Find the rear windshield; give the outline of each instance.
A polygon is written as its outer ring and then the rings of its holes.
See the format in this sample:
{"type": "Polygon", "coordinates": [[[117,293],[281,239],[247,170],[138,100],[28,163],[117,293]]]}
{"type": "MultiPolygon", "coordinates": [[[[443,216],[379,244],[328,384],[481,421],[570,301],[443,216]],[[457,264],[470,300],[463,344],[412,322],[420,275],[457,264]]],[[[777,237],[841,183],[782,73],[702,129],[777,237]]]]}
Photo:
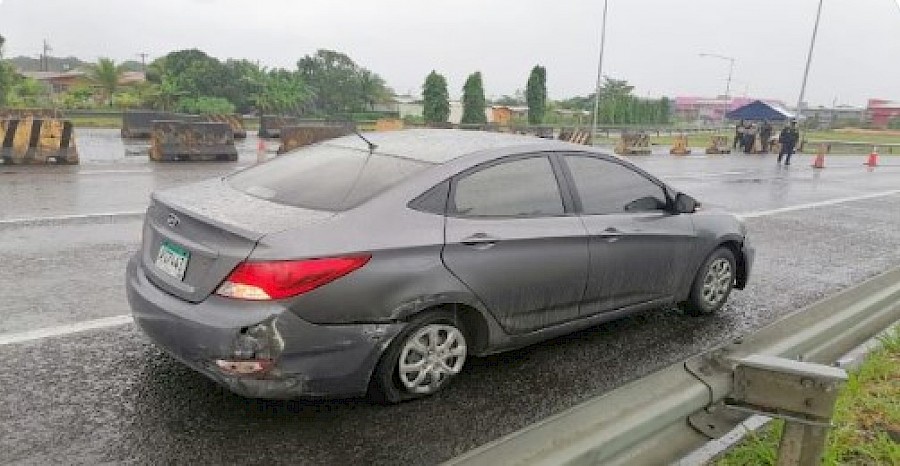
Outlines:
{"type": "Polygon", "coordinates": [[[367,151],[326,145],[316,145],[280,157],[268,162],[231,175],[227,179],[231,186],[250,195],[282,204],[318,210],[339,211],[349,209],[365,202],[379,193],[417,172],[427,168],[431,164],[387,155],[371,154],[367,151]]]}

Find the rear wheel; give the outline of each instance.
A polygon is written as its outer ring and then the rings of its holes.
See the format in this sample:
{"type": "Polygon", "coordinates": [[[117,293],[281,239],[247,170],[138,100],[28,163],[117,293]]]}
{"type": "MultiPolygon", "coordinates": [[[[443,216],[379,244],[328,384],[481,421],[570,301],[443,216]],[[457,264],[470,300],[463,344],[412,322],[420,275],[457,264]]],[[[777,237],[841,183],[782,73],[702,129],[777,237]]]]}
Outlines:
{"type": "Polygon", "coordinates": [[[370,396],[376,401],[384,403],[397,403],[434,394],[445,387],[462,369],[466,359],[468,350],[464,331],[452,312],[445,310],[434,310],[416,317],[410,322],[406,329],[397,336],[383,355],[376,368],[370,384],[370,396]]]}
{"type": "Polygon", "coordinates": [[[722,247],[714,251],[703,264],[694,280],[688,300],[680,304],[689,315],[707,315],[718,311],[726,302],[734,286],[736,274],[736,263],[734,255],[730,249],[722,247]]]}

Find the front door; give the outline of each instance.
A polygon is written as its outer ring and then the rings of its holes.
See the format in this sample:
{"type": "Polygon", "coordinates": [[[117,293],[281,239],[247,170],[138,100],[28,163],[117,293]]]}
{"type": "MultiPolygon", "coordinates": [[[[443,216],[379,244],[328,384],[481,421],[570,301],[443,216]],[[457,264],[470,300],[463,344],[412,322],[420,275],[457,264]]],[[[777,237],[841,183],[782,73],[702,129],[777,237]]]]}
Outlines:
{"type": "Polygon", "coordinates": [[[661,185],[630,167],[615,160],[586,155],[571,155],[564,157],[575,187],[575,194],[589,238],[590,270],[581,313],[587,315],[653,301],[671,299],[683,277],[696,244],[696,236],[690,215],[674,214],[667,206],[667,197],[661,185]]]}

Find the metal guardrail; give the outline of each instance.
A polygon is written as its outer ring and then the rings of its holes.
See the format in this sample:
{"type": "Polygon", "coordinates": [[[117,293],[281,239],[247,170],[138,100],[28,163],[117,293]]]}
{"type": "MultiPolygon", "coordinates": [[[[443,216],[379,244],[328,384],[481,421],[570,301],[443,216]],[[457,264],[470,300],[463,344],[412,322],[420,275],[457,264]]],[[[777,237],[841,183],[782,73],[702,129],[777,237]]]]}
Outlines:
{"type": "Polygon", "coordinates": [[[812,363],[829,364],[900,320],[900,267],[814,304],[733,343],[673,365],[560,413],[449,461],[450,465],[666,464],[679,459],[713,439],[725,434],[747,417],[746,413],[729,408],[725,403],[736,398],[735,372],[753,358],[771,356],[812,363]]]}
{"type": "Polygon", "coordinates": [[[900,143],[882,143],[858,141],[826,140],[805,140],[803,144],[808,144],[816,147],[821,144],[825,144],[831,148],[838,146],[857,147],[870,148],[874,147],[879,149],[886,148],[888,153],[893,154],[895,149],[900,150],[900,143]]]}

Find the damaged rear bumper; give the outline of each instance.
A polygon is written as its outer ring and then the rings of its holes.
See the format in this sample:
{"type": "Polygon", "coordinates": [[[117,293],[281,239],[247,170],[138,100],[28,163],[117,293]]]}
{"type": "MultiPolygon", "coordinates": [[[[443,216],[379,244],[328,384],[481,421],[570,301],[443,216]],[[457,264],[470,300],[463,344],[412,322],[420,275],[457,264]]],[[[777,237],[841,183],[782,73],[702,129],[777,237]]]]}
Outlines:
{"type": "Polygon", "coordinates": [[[142,269],[139,257],[134,256],[128,264],[126,275],[126,287],[135,322],[155,344],[188,366],[240,395],[253,398],[281,399],[285,398],[362,396],[367,392],[369,379],[384,349],[403,327],[402,323],[392,324],[317,325],[304,321],[276,302],[252,302],[229,299],[213,295],[199,303],[191,303],[164,292],[149,281],[142,269]],[[216,360],[234,361],[251,357],[272,360],[272,368],[261,375],[237,376],[220,369],[216,360]]]}

